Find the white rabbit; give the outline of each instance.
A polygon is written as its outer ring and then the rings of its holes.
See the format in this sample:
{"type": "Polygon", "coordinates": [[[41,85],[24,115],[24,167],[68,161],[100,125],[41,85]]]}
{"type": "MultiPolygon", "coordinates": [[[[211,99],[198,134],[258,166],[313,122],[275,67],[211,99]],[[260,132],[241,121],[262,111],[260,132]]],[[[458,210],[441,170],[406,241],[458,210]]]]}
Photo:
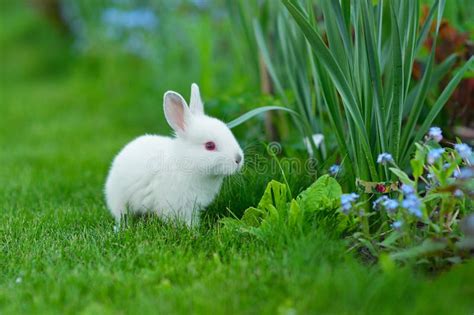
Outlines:
{"type": "Polygon", "coordinates": [[[155,135],[140,136],[125,146],[114,159],[105,184],[106,203],[119,226],[123,214],[153,212],[165,219],[179,218],[189,225],[197,223],[198,217],[194,213],[210,205],[220,190],[224,177],[240,170],[244,162],[243,152],[229,128],[222,121],[205,115],[199,89],[196,84],[192,84],[190,106],[188,107],[182,96],[170,90],[164,94],[164,111],[167,122],[175,131],[175,138],[155,135]]]}

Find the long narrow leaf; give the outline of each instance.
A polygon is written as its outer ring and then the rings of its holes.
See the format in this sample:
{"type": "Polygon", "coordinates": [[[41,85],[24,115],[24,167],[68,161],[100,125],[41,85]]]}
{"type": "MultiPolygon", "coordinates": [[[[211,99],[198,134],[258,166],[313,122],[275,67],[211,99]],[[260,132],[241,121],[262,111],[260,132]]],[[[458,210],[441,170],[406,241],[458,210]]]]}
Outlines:
{"type": "Polygon", "coordinates": [[[267,47],[262,31],[261,27],[258,22],[254,20],[254,31],[258,47],[264,61],[267,67],[268,72],[272,79],[275,87],[278,93],[284,97],[284,91],[281,83],[274,66],[271,61],[270,54],[267,47]]]}
{"type": "Polygon", "coordinates": [[[413,132],[416,123],[422,110],[429,88],[429,84],[431,81],[431,77],[433,69],[435,53],[436,49],[436,43],[439,31],[439,27],[441,22],[442,13],[444,8],[444,2],[445,1],[441,0],[438,9],[438,18],[435,30],[434,38],[430,56],[429,56],[425,71],[423,75],[420,88],[417,94],[413,105],[406,125],[404,129],[402,140],[402,152],[404,152],[408,149],[409,143],[414,133],[413,132]]]}
{"type": "Polygon", "coordinates": [[[245,122],[252,118],[265,112],[271,111],[274,110],[284,111],[296,116],[298,116],[298,113],[288,108],[279,106],[264,106],[249,111],[245,113],[239,117],[227,123],[228,128],[233,128],[240,125],[245,122]]]}
{"type": "MultiPolygon", "coordinates": [[[[442,109],[445,104],[448,100],[463,77],[465,73],[469,68],[473,68],[474,64],[474,57],[470,56],[472,57],[459,69],[443,91],[429,112],[423,123],[420,127],[413,140],[413,143],[421,140],[426,133],[436,117],[442,109]]],[[[406,153],[405,159],[408,159],[411,152],[411,150],[406,153]]]]}
{"type": "Polygon", "coordinates": [[[375,112],[377,128],[378,140],[382,152],[386,152],[387,147],[386,142],[387,137],[385,135],[386,131],[385,126],[386,126],[385,119],[386,114],[383,101],[383,97],[382,84],[380,72],[380,66],[376,54],[376,46],[374,40],[375,35],[373,32],[374,26],[373,21],[373,17],[369,8],[366,0],[362,0],[362,17],[364,29],[364,36],[369,67],[370,78],[375,92],[375,112]]]}
{"type": "Polygon", "coordinates": [[[312,27],[300,9],[290,0],[283,0],[283,3],[291,14],[300,27],[319,58],[333,80],[336,87],[343,100],[343,104],[352,117],[360,139],[365,158],[369,167],[370,176],[375,180],[378,180],[378,176],[376,171],[374,162],[361,114],[356,101],[355,97],[346,77],[345,77],[341,68],[330,51],[328,49],[320,36],[312,27]]]}
{"type": "Polygon", "coordinates": [[[402,102],[402,89],[403,71],[401,46],[399,30],[397,19],[392,5],[390,5],[392,30],[391,39],[392,58],[393,68],[392,72],[393,88],[393,94],[390,112],[393,113],[392,122],[392,127],[391,136],[392,140],[391,151],[396,160],[398,161],[400,153],[400,135],[403,111],[402,102]]]}

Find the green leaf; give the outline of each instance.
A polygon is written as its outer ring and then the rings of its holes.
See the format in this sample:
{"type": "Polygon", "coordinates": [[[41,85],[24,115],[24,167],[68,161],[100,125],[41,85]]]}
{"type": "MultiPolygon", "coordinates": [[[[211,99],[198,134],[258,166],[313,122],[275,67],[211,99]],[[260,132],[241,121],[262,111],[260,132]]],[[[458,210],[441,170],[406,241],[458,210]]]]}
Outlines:
{"type": "Polygon", "coordinates": [[[413,186],[414,184],[414,182],[410,179],[406,173],[399,169],[395,168],[389,168],[399,179],[403,184],[407,184],[413,186]]]}
{"type": "Polygon", "coordinates": [[[384,239],[380,244],[382,246],[388,248],[393,248],[393,246],[396,242],[398,240],[404,235],[396,231],[391,233],[390,232],[389,236],[384,239]]]}
{"type": "MultiPolygon", "coordinates": [[[[283,208],[278,209],[273,205],[271,204],[266,207],[266,208],[268,211],[268,216],[265,220],[264,218],[264,222],[278,222],[280,218],[280,215],[279,210],[283,208]]],[[[286,204],[285,205],[286,207],[286,204]]]]}
{"type": "Polygon", "coordinates": [[[265,216],[265,214],[263,210],[253,207],[249,207],[249,208],[245,210],[244,214],[242,217],[242,222],[249,226],[258,227],[265,216]]]}
{"type": "Polygon", "coordinates": [[[265,112],[275,110],[285,111],[297,116],[299,115],[294,111],[288,108],[279,106],[264,106],[251,110],[237,118],[227,123],[228,128],[233,128],[247,121],[255,116],[256,116],[265,112]]]}
{"type": "Polygon", "coordinates": [[[403,99],[402,91],[403,89],[403,67],[401,47],[399,29],[395,13],[392,5],[390,5],[392,22],[392,32],[391,36],[392,52],[393,74],[392,72],[393,84],[393,96],[392,100],[391,111],[393,114],[392,122],[391,151],[397,161],[399,160],[400,154],[400,144],[401,128],[403,109],[402,105],[403,99]]]}
{"type": "Polygon", "coordinates": [[[287,200],[287,187],[286,185],[274,180],[272,180],[267,186],[265,191],[258,205],[258,208],[269,211],[271,206],[279,210],[286,208],[287,200]]]}
{"type": "Polygon", "coordinates": [[[267,186],[257,207],[250,207],[246,209],[242,218],[241,221],[247,225],[253,227],[259,227],[265,222],[278,221],[280,217],[280,213],[284,215],[284,214],[287,209],[287,186],[277,181],[273,180],[267,184],[267,186]]]}
{"type": "Polygon", "coordinates": [[[369,142],[369,135],[367,134],[355,92],[349,83],[350,78],[346,77],[343,70],[343,66],[338,63],[333,53],[328,49],[320,35],[312,26],[305,15],[299,7],[296,1],[288,0],[282,0],[283,3],[291,14],[304,34],[312,48],[316,56],[324,67],[331,78],[343,101],[344,107],[352,118],[352,122],[357,132],[357,138],[359,142],[365,159],[367,164],[370,175],[373,180],[378,180],[378,176],[369,142]]]}
{"type": "Polygon", "coordinates": [[[396,265],[393,259],[386,253],[382,253],[379,257],[379,264],[382,270],[386,273],[391,273],[396,269],[396,265]]]}
{"type": "Polygon", "coordinates": [[[474,56],[470,56],[472,57],[459,69],[443,91],[431,109],[420,128],[415,136],[414,141],[416,142],[422,139],[422,138],[426,133],[436,117],[439,113],[463,77],[465,73],[468,69],[473,67],[474,63],[474,56]]]}
{"type": "Polygon", "coordinates": [[[302,222],[303,217],[303,213],[298,203],[295,199],[292,199],[290,204],[288,216],[289,225],[295,227],[295,226],[299,226],[302,222]]]}
{"type": "Polygon", "coordinates": [[[381,152],[386,152],[387,147],[386,142],[387,139],[385,131],[386,122],[385,121],[386,116],[383,99],[382,81],[379,62],[376,55],[376,45],[374,39],[374,25],[372,24],[373,18],[366,1],[361,1],[362,5],[362,18],[364,30],[364,35],[367,60],[368,60],[368,71],[370,75],[370,80],[371,86],[375,94],[374,104],[376,123],[378,131],[379,142],[381,147],[381,152]]]}
{"type": "Polygon", "coordinates": [[[412,159],[410,162],[412,169],[413,175],[416,181],[423,173],[423,169],[424,163],[422,159],[421,161],[415,158],[416,159],[412,159]]]}
{"type": "Polygon", "coordinates": [[[270,53],[265,41],[265,39],[260,24],[256,21],[253,22],[255,38],[261,55],[265,63],[267,70],[273,81],[274,86],[279,94],[284,98],[285,98],[284,94],[284,90],[279,78],[277,74],[276,68],[274,67],[270,53]]]}
{"type": "Polygon", "coordinates": [[[391,258],[395,260],[407,260],[415,258],[435,252],[443,250],[447,245],[444,243],[437,242],[430,240],[425,240],[422,244],[414,247],[399,251],[390,255],[391,258]]]}
{"type": "Polygon", "coordinates": [[[341,186],[339,184],[336,180],[328,175],[325,175],[321,177],[308,188],[304,191],[298,195],[297,200],[303,211],[308,212],[337,209],[340,203],[340,199],[342,192],[341,186]]]}
{"type": "Polygon", "coordinates": [[[450,193],[430,193],[423,198],[423,202],[426,203],[427,203],[434,200],[440,199],[440,200],[442,199],[450,196],[450,193]]]}
{"type": "Polygon", "coordinates": [[[378,250],[375,247],[373,243],[369,240],[365,238],[361,237],[362,238],[357,238],[357,241],[364,245],[367,250],[369,250],[370,254],[377,258],[378,254],[378,250]]]}

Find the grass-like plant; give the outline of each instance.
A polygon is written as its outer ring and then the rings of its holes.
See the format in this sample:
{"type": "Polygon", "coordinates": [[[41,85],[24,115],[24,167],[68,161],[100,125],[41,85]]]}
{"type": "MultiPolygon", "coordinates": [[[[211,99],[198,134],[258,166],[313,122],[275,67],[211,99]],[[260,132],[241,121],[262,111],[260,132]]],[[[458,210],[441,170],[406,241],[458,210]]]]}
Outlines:
{"type": "Polygon", "coordinates": [[[424,23],[420,27],[420,1],[316,1],[322,12],[323,22],[317,22],[313,5],[315,1],[307,0],[305,6],[294,0],[281,0],[304,35],[311,50],[295,31],[284,11],[277,12],[273,52],[278,51],[272,54],[262,32],[261,24],[268,26],[269,21],[254,20],[256,40],[278,93],[282,96],[286,104],[292,103],[286,97],[289,88],[294,99],[293,107],[298,113],[303,132],[310,138],[311,134],[320,129],[326,114],[330,129],[334,134],[340,154],[345,160],[346,171],[351,177],[372,181],[390,180],[392,176],[386,167],[376,164],[376,157],[381,153],[389,151],[402,168],[406,167],[415,148],[414,144],[422,138],[466,72],[472,65],[472,58],[455,72],[445,90],[441,93],[432,106],[427,106],[427,97],[432,86],[441,80],[454,63],[456,56],[451,56],[439,64],[435,65],[434,56],[439,27],[445,4],[444,0],[434,2],[424,23]],[[434,44],[426,59],[425,69],[420,82],[413,81],[411,75],[415,57],[419,56],[423,41],[431,29],[434,22],[434,44]]]}
{"type": "MultiPolygon", "coordinates": [[[[249,1],[229,1],[229,7],[233,23],[238,32],[242,52],[248,60],[255,61],[248,63],[249,73],[263,80],[270,80],[268,92],[279,98],[286,108],[291,109],[293,114],[298,114],[291,117],[300,134],[307,138],[306,146],[310,154],[315,156],[320,161],[326,157],[326,150],[323,142],[318,148],[311,135],[323,133],[324,125],[324,120],[321,120],[322,114],[316,104],[322,104],[320,97],[319,85],[316,78],[315,64],[308,43],[296,24],[291,18],[282,5],[276,1],[253,2],[249,1]]],[[[273,107],[271,109],[282,109],[273,107]]]]}

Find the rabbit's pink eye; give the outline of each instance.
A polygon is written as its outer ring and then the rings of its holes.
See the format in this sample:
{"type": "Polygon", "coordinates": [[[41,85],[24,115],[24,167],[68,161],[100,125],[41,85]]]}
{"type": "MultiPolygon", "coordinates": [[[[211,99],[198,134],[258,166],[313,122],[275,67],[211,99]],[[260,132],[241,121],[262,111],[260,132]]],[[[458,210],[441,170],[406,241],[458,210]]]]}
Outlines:
{"type": "Polygon", "coordinates": [[[213,151],[216,149],[216,146],[214,142],[212,141],[208,141],[210,142],[206,142],[205,145],[206,150],[213,151]]]}

